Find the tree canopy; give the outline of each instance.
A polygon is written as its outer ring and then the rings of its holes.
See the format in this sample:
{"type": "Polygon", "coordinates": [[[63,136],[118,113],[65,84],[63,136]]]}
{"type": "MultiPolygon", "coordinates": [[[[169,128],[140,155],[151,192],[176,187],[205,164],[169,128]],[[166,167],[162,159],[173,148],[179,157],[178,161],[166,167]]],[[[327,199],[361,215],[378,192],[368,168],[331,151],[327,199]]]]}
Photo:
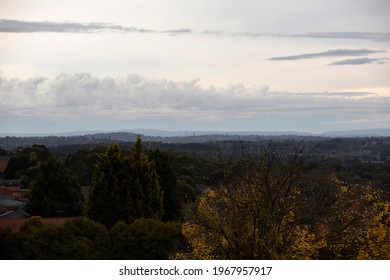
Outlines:
{"type": "Polygon", "coordinates": [[[29,200],[26,206],[26,211],[32,215],[46,217],[60,217],[77,216],[83,214],[83,199],[80,186],[76,179],[71,175],[68,169],[64,167],[63,162],[52,154],[47,161],[40,163],[37,176],[33,182],[29,197],[29,200]]]}
{"type": "Polygon", "coordinates": [[[113,226],[119,221],[130,223],[139,218],[150,218],[161,219],[163,212],[163,197],[162,193],[153,161],[146,156],[142,149],[141,139],[139,136],[136,142],[128,154],[123,152],[117,144],[109,145],[105,151],[99,155],[94,171],[92,182],[92,188],[90,192],[87,210],[88,217],[104,225],[109,228],[113,226]]]}
{"type": "Polygon", "coordinates": [[[181,258],[200,259],[309,259],[326,258],[349,259],[389,259],[389,204],[383,197],[381,192],[369,186],[351,185],[341,181],[333,174],[318,172],[300,151],[288,159],[280,157],[276,151],[271,149],[258,161],[245,161],[238,163],[240,172],[238,176],[230,177],[218,187],[206,189],[195,204],[189,210],[182,230],[190,244],[189,255],[177,255],[181,258]]]}

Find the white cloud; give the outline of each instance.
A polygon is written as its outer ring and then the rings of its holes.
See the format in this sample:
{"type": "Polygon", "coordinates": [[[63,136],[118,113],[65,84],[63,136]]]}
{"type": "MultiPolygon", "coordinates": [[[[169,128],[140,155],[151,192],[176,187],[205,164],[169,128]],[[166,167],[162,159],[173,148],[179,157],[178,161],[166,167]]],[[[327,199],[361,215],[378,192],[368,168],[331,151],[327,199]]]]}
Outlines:
{"type": "Polygon", "coordinates": [[[110,118],[122,117],[131,119],[140,117],[167,116],[178,118],[188,117],[213,118],[235,117],[239,118],[266,115],[287,115],[294,112],[316,114],[323,115],[324,119],[328,114],[351,115],[371,115],[380,112],[389,114],[390,98],[386,97],[380,97],[372,93],[358,92],[302,93],[270,92],[267,86],[259,86],[247,87],[241,84],[220,88],[213,86],[206,88],[198,85],[197,80],[189,81],[152,80],[136,75],[130,75],[120,79],[94,77],[89,74],[81,74],[72,75],[62,74],[53,79],[39,77],[22,80],[16,79],[10,79],[0,76],[0,97],[2,101],[0,106],[1,114],[13,115],[28,114],[45,116],[56,115],[77,117],[106,115],[110,118]]]}

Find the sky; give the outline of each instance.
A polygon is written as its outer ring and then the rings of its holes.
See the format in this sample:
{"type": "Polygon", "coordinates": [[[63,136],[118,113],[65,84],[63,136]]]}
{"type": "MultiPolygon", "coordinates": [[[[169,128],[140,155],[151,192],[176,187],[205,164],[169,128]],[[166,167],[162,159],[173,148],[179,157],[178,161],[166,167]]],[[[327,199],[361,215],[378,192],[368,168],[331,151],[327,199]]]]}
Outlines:
{"type": "Polygon", "coordinates": [[[77,131],[146,129],[212,131],[296,131],[318,133],[327,131],[378,128],[390,128],[390,1],[386,0],[263,0],[67,0],[0,0],[0,133],[50,133],[77,131]]]}

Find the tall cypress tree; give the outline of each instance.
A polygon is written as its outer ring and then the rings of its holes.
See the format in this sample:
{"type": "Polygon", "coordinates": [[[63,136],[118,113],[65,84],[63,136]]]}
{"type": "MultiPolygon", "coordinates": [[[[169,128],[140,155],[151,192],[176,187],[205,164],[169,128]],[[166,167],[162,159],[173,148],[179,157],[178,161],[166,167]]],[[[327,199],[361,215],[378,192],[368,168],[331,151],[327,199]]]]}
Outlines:
{"type": "Polygon", "coordinates": [[[175,174],[174,169],[167,153],[157,148],[148,152],[148,157],[154,160],[156,169],[158,176],[159,181],[163,194],[163,213],[162,220],[163,222],[170,221],[177,221],[181,219],[182,210],[184,201],[181,194],[179,185],[177,183],[177,178],[175,174]]]}
{"type": "Polygon", "coordinates": [[[163,198],[153,161],[147,158],[142,149],[141,137],[138,137],[136,142],[128,154],[123,153],[120,147],[116,144],[108,146],[105,152],[99,156],[94,172],[92,183],[92,188],[89,195],[87,213],[90,218],[105,225],[106,227],[111,228],[117,221],[131,222],[139,218],[152,218],[161,219],[163,211],[162,209],[163,198]]]}
{"type": "Polygon", "coordinates": [[[92,187],[89,194],[87,213],[88,217],[96,221],[101,223],[107,227],[111,227],[119,220],[125,219],[123,205],[127,199],[127,192],[124,183],[127,176],[122,151],[118,145],[114,144],[107,147],[104,153],[100,154],[96,163],[92,180],[92,187]]]}
{"type": "Polygon", "coordinates": [[[143,151],[141,138],[138,136],[136,141],[130,152],[128,159],[133,175],[133,180],[131,188],[131,200],[133,200],[135,206],[134,219],[141,218],[152,218],[161,219],[163,212],[163,194],[159,183],[154,161],[148,158],[143,151]]]}

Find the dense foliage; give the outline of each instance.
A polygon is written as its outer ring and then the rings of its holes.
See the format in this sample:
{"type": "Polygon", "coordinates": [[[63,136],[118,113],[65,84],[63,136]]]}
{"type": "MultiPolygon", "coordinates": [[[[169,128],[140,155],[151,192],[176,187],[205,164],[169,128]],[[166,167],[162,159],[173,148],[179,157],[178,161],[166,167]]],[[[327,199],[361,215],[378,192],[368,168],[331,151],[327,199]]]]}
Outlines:
{"type": "Polygon", "coordinates": [[[44,224],[38,219],[32,219],[23,225],[19,233],[12,233],[8,230],[4,230],[0,229],[0,259],[70,259],[74,260],[91,259],[168,259],[172,252],[181,248],[184,243],[184,239],[182,235],[178,224],[169,223],[165,224],[159,221],[151,219],[146,219],[136,220],[130,225],[120,222],[109,230],[100,224],[82,217],[69,219],[62,225],[52,225],[44,224]]]}
{"type": "MultiPolygon", "coordinates": [[[[36,145],[1,153],[11,157],[5,176],[22,179],[23,187],[30,187],[30,198],[25,210],[31,214],[44,217],[75,216],[62,225],[43,224],[39,219],[30,219],[17,234],[0,228],[0,259],[6,259],[385,259],[390,259],[390,176],[387,158],[389,151],[386,140],[368,141],[330,140],[321,145],[320,151],[340,148],[339,154],[331,152],[326,156],[319,151],[316,143],[299,143],[292,140],[274,143],[221,142],[180,146],[185,152],[169,148],[144,148],[140,137],[131,145],[84,146],[69,153],[60,146],[63,161],[45,147],[36,145]],[[342,148],[371,147],[371,154],[348,152],[342,148]],[[81,194],[81,186],[91,186],[84,203],[81,194]]],[[[3,207],[0,211],[9,210],[3,207]]]]}
{"type": "Polygon", "coordinates": [[[22,183],[25,187],[29,187],[31,183],[35,178],[38,172],[39,166],[40,163],[47,160],[53,153],[46,147],[41,145],[32,145],[31,147],[21,148],[16,149],[16,151],[10,153],[11,157],[5,170],[4,175],[5,179],[12,179],[17,178],[21,179],[22,183]]]}
{"type": "Polygon", "coordinates": [[[240,174],[232,174],[219,187],[206,189],[195,204],[189,210],[182,230],[190,244],[189,251],[177,254],[177,258],[202,259],[316,259],[320,258],[355,259],[390,259],[390,244],[389,211],[390,203],[383,192],[368,185],[349,184],[339,180],[333,173],[319,172],[321,167],[308,162],[301,150],[286,159],[282,159],[275,149],[270,149],[257,161],[242,161],[237,163],[240,174]]]}
{"type": "Polygon", "coordinates": [[[142,150],[141,140],[139,137],[129,154],[125,154],[118,145],[109,145],[104,153],[100,154],[95,167],[92,183],[92,188],[90,192],[87,211],[88,217],[110,228],[118,221],[132,222],[136,219],[143,218],[150,218],[161,219],[163,211],[163,198],[162,193],[153,161],[148,159],[142,150]]]}
{"type": "Polygon", "coordinates": [[[46,217],[56,217],[60,216],[65,217],[82,215],[83,211],[83,199],[80,186],[76,179],[70,173],[65,167],[61,160],[52,155],[48,159],[48,160],[39,164],[38,173],[32,184],[31,190],[29,196],[29,200],[26,206],[26,211],[32,215],[46,217]]]}

